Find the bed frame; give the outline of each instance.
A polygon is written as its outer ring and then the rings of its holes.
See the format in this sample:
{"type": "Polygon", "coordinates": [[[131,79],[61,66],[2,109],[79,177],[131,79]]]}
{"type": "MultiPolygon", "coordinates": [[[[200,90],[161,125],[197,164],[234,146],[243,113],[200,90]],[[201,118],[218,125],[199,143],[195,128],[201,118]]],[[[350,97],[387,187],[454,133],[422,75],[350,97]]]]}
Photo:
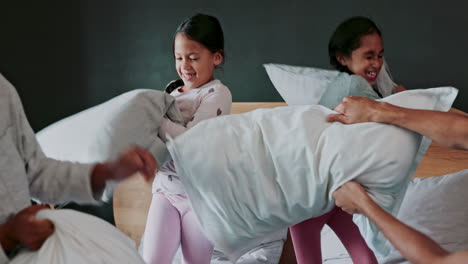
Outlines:
{"type": "MultiPolygon", "coordinates": [[[[114,214],[116,226],[135,241],[139,245],[141,237],[145,227],[146,219],[152,195],[151,192],[151,184],[145,182],[142,177],[137,176],[129,179],[118,186],[114,195],[114,214]]],[[[415,177],[428,177],[439,176],[459,171],[468,168],[468,151],[450,149],[433,142],[423,159],[415,173],[415,177]]],[[[275,107],[286,106],[286,103],[257,102],[259,103],[233,103],[232,108],[232,114],[244,113],[259,108],[271,108],[275,107]]],[[[296,263],[294,252],[291,240],[288,233],[288,238],[284,246],[280,262],[289,264],[296,263]]],[[[452,109],[451,111],[460,112],[460,111],[452,109]]]]}

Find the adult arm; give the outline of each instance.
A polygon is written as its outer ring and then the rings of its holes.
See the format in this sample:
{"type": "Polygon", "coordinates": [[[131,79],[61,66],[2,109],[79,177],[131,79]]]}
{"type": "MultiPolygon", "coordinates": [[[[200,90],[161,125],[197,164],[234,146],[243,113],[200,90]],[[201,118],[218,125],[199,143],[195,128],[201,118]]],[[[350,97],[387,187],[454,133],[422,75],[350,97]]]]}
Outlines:
{"type": "Polygon", "coordinates": [[[4,87],[9,97],[9,119],[11,120],[12,138],[16,147],[17,154],[24,164],[24,172],[27,177],[27,181],[30,195],[35,198],[47,203],[56,203],[73,200],[79,202],[95,202],[96,198],[98,200],[107,180],[121,180],[130,176],[138,171],[142,172],[145,178],[149,179],[153,177],[156,169],[156,162],[153,156],[145,150],[135,147],[122,154],[114,161],[95,164],[83,164],[56,160],[48,158],[45,156],[25,115],[20,99],[13,86],[9,85],[4,87]]]}
{"type": "Polygon", "coordinates": [[[345,211],[351,214],[357,212],[362,214],[370,219],[376,225],[395,247],[399,250],[402,255],[412,263],[433,263],[442,264],[449,263],[454,264],[461,263],[465,263],[468,258],[468,251],[462,251],[450,253],[442,248],[431,239],[425,235],[408,226],[401,222],[379,206],[369,197],[361,185],[352,181],[345,184],[332,194],[336,201],[336,205],[340,207],[345,211]]]}
{"type": "Polygon", "coordinates": [[[384,102],[375,101],[368,98],[352,96],[344,98],[342,102],[334,109],[340,114],[332,114],[327,117],[328,122],[340,122],[346,124],[351,124],[365,122],[374,122],[392,124],[414,131],[430,138],[448,147],[468,150],[468,115],[451,112],[445,112],[426,110],[419,110],[400,107],[384,102]]]}

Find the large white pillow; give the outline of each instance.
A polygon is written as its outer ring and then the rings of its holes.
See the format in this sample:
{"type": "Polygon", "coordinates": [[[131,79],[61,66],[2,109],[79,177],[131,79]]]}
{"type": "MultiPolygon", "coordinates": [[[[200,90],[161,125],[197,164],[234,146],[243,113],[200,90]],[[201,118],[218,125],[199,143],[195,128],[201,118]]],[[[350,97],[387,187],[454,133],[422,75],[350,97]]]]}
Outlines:
{"type": "MultiPolygon", "coordinates": [[[[334,208],[333,192],[348,180],[355,180],[365,186],[374,200],[386,210],[396,213],[400,200],[400,196],[430,143],[417,133],[391,125],[372,123],[349,125],[326,122],[326,116],[335,112],[320,105],[307,106],[281,107],[273,109],[261,109],[239,115],[224,116],[215,120],[207,120],[170,142],[169,149],[198,219],[206,236],[233,261],[257,245],[263,236],[276,230],[291,226],[309,218],[319,216],[334,208]]],[[[390,96],[382,100],[401,106],[421,109],[448,110],[456,96],[458,90],[448,87],[407,91],[390,96]]],[[[354,220],[371,248],[381,254],[387,254],[389,249],[385,239],[367,218],[355,216],[354,220]]]]}
{"type": "MultiPolygon", "coordinates": [[[[169,156],[165,143],[157,136],[162,117],[167,116],[176,122],[182,122],[182,118],[176,105],[174,97],[160,91],[145,89],[137,89],[118,96],[110,100],[59,121],[45,128],[37,133],[37,139],[46,156],[56,159],[86,163],[102,162],[116,158],[118,154],[133,145],[137,145],[150,151],[161,165],[169,156]]],[[[113,184],[108,184],[103,199],[108,200],[112,194],[113,184]]]]}
{"type": "Polygon", "coordinates": [[[173,97],[160,91],[144,89],[137,89],[123,94],[103,103],[80,112],[57,122],[45,128],[37,133],[38,140],[45,154],[50,158],[87,163],[104,161],[115,158],[121,152],[133,144],[146,148],[156,156],[159,162],[164,161],[167,156],[165,145],[158,136],[158,131],[162,118],[167,114],[173,119],[180,122],[181,118],[173,97]]]}
{"type": "Polygon", "coordinates": [[[71,264],[94,263],[145,263],[137,252],[135,242],[113,226],[98,218],[90,215],[71,210],[64,209],[62,210],[40,210],[36,216],[40,219],[50,219],[54,224],[54,232],[44,243],[38,251],[30,251],[23,249],[15,258],[11,260],[10,264],[32,264],[37,263],[60,264],[67,263],[71,264]]]}
{"type": "MultiPolygon", "coordinates": [[[[445,249],[451,252],[468,249],[468,207],[465,205],[468,200],[468,168],[459,172],[442,176],[426,178],[416,178],[411,181],[409,185],[397,216],[398,219],[419,231],[424,233],[445,249]]],[[[390,255],[381,262],[383,263],[409,263],[393,246],[390,255]]]]}
{"type": "Polygon", "coordinates": [[[317,68],[287,65],[270,63],[271,64],[263,64],[269,77],[274,86],[288,105],[307,105],[318,104],[327,86],[340,72],[333,70],[326,70],[317,68]]]}

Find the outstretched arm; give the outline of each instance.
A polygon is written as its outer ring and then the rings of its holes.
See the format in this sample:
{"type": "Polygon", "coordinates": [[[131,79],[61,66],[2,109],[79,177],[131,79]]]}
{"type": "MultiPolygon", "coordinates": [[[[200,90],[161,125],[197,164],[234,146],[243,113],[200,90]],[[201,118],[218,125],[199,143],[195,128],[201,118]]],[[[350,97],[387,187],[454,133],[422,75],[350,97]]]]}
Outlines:
{"type": "Polygon", "coordinates": [[[354,97],[345,97],[342,102],[334,109],[340,114],[332,114],[326,119],[330,122],[340,122],[346,124],[351,124],[365,122],[376,122],[396,125],[404,128],[409,129],[428,137],[448,147],[468,150],[468,115],[462,113],[433,111],[427,110],[418,110],[399,107],[385,102],[380,102],[364,97],[354,97]]]}
{"type": "Polygon", "coordinates": [[[336,205],[340,207],[345,211],[351,214],[357,212],[362,214],[369,218],[382,232],[396,248],[400,251],[402,255],[412,263],[434,263],[449,264],[465,263],[468,258],[468,250],[451,253],[447,252],[427,236],[415,230],[401,222],[390,214],[384,210],[371,199],[361,185],[352,181],[345,184],[332,194],[336,201],[336,205]]]}

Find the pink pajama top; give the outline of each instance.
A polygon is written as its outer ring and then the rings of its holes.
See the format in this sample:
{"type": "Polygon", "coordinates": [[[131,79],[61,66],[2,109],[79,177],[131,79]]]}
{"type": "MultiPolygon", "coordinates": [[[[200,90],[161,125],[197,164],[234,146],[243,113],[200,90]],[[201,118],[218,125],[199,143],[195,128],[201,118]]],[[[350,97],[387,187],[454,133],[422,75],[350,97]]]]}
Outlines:
{"type": "MultiPolygon", "coordinates": [[[[176,98],[176,104],[182,115],[184,122],[184,126],[174,123],[168,119],[164,119],[159,131],[159,136],[166,142],[168,134],[172,138],[176,137],[203,120],[229,114],[231,110],[232,98],[230,90],[218,80],[213,80],[198,88],[185,92],[181,92],[180,88],[176,89],[170,94],[176,98]]],[[[163,164],[158,171],[153,184],[152,193],[177,194],[185,195],[185,191],[176,172],[173,160],[171,159],[163,164]]],[[[195,137],[193,140],[197,140],[195,137]]]]}

